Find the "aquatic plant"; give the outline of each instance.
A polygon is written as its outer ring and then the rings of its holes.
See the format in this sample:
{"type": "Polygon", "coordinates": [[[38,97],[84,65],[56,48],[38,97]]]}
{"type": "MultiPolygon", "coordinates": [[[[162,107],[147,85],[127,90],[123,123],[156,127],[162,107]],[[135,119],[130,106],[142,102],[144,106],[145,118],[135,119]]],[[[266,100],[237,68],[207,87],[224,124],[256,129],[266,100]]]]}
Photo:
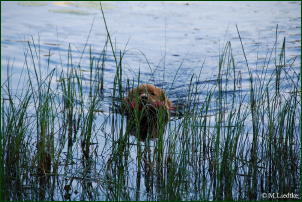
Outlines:
{"type": "MultiPolygon", "coordinates": [[[[216,77],[211,83],[201,80],[202,68],[199,75],[192,75],[184,98],[184,106],[176,105],[176,110],[163,135],[156,140],[139,141],[126,130],[126,116],[121,112],[120,105],[128,90],[141,82],[140,72],[137,78],[127,79],[123,73],[123,61],[126,51],[118,50],[112,40],[104,17],[107,39],[102,52],[97,57],[92,54],[92,48],[88,49],[89,63],[88,67],[74,61],[72,48],[69,46],[66,65],[61,62],[61,68],[51,66],[49,55],[47,68],[41,67],[39,46],[33,39],[27,43],[29,49],[25,53],[25,74],[20,79],[27,81],[20,93],[11,88],[10,70],[1,87],[1,184],[1,200],[10,200],[160,200],[264,200],[262,193],[289,193],[300,194],[301,104],[301,74],[295,67],[295,60],[285,60],[285,38],[279,51],[277,40],[263,63],[256,66],[250,65],[243,44],[242,48],[245,65],[238,70],[232,51],[231,42],[227,42],[219,57],[216,77]],[[103,107],[106,103],[104,80],[104,71],[109,57],[114,61],[115,75],[113,85],[110,91],[109,108],[106,112],[103,107]],[[243,74],[247,75],[247,82],[243,81],[243,74]]],[[[171,88],[176,84],[174,80],[169,83],[171,88]]],[[[237,28],[238,37],[242,44],[240,33],[237,28]]],[[[9,62],[6,69],[13,68],[9,62]]]]}

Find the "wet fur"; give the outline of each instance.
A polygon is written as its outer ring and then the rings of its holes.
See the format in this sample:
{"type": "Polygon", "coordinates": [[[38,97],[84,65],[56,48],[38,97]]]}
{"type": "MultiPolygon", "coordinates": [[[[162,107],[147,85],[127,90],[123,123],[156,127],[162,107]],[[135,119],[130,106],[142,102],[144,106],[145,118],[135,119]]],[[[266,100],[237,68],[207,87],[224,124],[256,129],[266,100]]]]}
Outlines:
{"type": "Polygon", "coordinates": [[[169,111],[172,107],[172,103],[167,97],[164,90],[153,85],[149,84],[143,84],[129,91],[127,96],[124,101],[124,106],[126,111],[127,119],[127,130],[131,135],[135,135],[142,141],[147,138],[157,138],[164,134],[165,127],[168,122],[170,117],[170,113],[169,111]]]}

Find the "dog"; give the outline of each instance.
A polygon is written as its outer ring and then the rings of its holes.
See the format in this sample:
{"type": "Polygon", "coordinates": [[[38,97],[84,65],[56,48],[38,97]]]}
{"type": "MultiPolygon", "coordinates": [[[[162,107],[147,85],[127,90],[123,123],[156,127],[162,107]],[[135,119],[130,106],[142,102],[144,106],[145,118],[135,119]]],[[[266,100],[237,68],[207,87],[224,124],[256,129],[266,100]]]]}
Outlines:
{"type": "Polygon", "coordinates": [[[124,108],[127,119],[127,125],[126,129],[131,135],[135,135],[139,140],[143,141],[147,138],[152,139],[157,138],[163,135],[166,126],[170,118],[170,112],[173,108],[172,102],[168,98],[164,90],[155,86],[151,84],[142,84],[128,92],[128,96],[124,100],[124,108]]]}

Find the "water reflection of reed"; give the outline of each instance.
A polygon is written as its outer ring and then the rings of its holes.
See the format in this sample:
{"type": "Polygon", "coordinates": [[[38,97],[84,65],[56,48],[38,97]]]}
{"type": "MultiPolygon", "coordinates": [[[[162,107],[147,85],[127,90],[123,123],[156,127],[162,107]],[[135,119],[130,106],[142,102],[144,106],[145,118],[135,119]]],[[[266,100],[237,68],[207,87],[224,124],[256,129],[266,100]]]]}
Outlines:
{"type": "Polygon", "coordinates": [[[167,126],[163,135],[154,140],[139,141],[127,131],[127,118],[118,108],[125,95],[125,90],[140,82],[140,77],[125,81],[123,74],[123,62],[124,52],[117,50],[111,40],[108,31],[108,38],[104,48],[104,53],[110,49],[115,61],[115,74],[109,108],[106,114],[103,108],[104,102],[106,54],[101,54],[98,59],[91,55],[88,71],[88,79],[81,79],[85,76],[80,63],[74,64],[71,48],[69,50],[66,67],[51,70],[51,66],[44,68],[47,72],[45,77],[40,73],[38,45],[33,42],[28,43],[29,50],[25,55],[27,83],[21,96],[14,95],[11,87],[10,74],[2,86],[1,129],[1,157],[2,199],[9,200],[166,200],[262,200],[261,193],[277,192],[282,193],[300,193],[300,101],[300,74],[291,64],[287,64],[285,58],[285,39],[282,44],[281,51],[272,48],[271,53],[276,52],[275,59],[268,57],[261,73],[252,70],[246,57],[246,70],[236,71],[231,42],[227,43],[219,59],[217,78],[210,81],[200,81],[200,75],[192,75],[185,95],[167,126]],[[242,90],[242,71],[248,75],[248,87],[242,90]],[[267,71],[269,67],[275,68],[273,72],[267,71]],[[53,84],[54,79],[59,82],[53,84]]]}

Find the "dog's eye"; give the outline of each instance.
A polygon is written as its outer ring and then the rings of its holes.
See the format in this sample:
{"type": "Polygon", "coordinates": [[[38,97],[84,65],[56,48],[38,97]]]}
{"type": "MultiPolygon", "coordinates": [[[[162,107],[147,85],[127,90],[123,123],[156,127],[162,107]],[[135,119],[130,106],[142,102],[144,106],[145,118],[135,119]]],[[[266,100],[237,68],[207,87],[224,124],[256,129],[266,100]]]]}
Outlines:
{"type": "Polygon", "coordinates": [[[150,95],[154,96],[156,94],[154,92],[150,92],[150,95]]]}

